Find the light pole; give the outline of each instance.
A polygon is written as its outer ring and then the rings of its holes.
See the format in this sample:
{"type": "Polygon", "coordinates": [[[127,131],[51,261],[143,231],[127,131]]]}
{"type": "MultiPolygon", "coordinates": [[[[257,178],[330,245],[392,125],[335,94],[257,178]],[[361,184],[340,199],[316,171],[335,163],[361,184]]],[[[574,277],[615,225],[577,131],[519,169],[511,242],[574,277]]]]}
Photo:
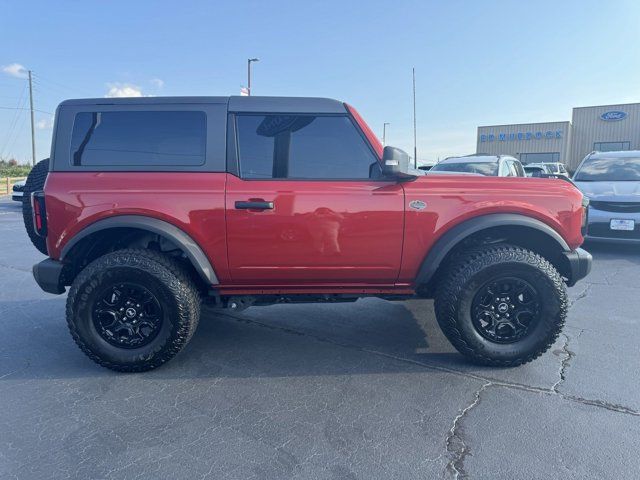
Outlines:
{"type": "Polygon", "coordinates": [[[28,69],[28,80],[29,90],[30,108],[31,130],[32,156],[32,165],[35,166],[36,162],[35,136],[34,117],[33,93],[32,84],[32,71],[28,69]]]}
{"type": "Polygon", "coordinates": [[[251,94],[251,63],[253,62],[257,62],[260,60],[257,58],[251,58],[247,60],[248,72],[248,78],[247,91],[247,95],[250,96],[251,94]]]}
{"type": "Polygon", "coordinates": [[[384,124],[383,122],[383,146],[387,145],[386,144],[386,126],[391,124],[389,122],[385,122],[384,124]]]}
{"type": "Polygon", "coordinates": [[[416,94],[415,71],[415,67],[412,68],[413,86],[413,124],[414,146],[414,166],[417,170],[417,140],[416,117],[416,94]]]}

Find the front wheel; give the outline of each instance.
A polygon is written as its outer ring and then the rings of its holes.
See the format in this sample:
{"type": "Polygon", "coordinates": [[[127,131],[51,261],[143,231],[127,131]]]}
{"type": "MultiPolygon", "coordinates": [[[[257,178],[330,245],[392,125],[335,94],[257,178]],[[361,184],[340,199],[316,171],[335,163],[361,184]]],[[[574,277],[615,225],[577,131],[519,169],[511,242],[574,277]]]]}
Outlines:
{"type": "Polygon", "coordinates": [[[200,299],[197,288],[185,270],[174,260],[157,252],[147,250],[130,249],[112,252],[97,259],[87,266],[74,281],[69,293],[66,310],[69,329],[76,343],[87,356],[100,365],[117,371],[128,372],[138,372],[153,369],[170,360],[188,343],[197,326],[200,313],[200,299]]]}
{"type": "Polygon", "coordinates": [[[472,250],[457,257],[447,269],[435,295],[435,308],[437,320],[443,332],[456,349],[476,363],[494,366],[515,366],[532,361],[550,348],[557,338],[564,324],[567,315],[568,301],[564,283],[559,273],[547,260],[532,251],[512,245],[496,245],[472,250]]]}

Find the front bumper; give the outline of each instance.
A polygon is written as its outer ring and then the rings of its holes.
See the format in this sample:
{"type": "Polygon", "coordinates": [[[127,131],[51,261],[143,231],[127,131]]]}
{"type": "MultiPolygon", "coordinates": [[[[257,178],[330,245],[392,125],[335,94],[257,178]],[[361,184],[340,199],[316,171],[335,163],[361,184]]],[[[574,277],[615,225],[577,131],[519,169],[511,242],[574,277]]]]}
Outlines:
{"type": "Polygon", "coordinates": [[[12,191],[12,200],[17,201],[22,201],[24,196],[24,193],[20,191],[12,191]]]}
{"type": "Polygon", "coordinates": [[[625,244],[640,244],[640,212],[613,212],[601,210],[591,207],[589,209],[589,219],[585,239],[594,242],[607,242],[625,244]],[[634,220],[635,224],[635,229],[631,231],[610,230],[610,222],[614,219],[634,220]]]}
{"type": "Polygon", "coordinates": [[[65,288],[62,279],[64,264],[60,262],[49,258],[38,263],[33,266],[33,275],[36,282],[44,292],[55,294],[61,294],[65,292],[65,288]]]}
{"type": "Polygon", "coordinates": [[[567,285],[570,287],[576,284],[580,280],[586,277],[590,273],[592,266],[592,255],[583,249],[579,248],[575,250],[563,253],[568,263],[568,270],[567,285]]]}

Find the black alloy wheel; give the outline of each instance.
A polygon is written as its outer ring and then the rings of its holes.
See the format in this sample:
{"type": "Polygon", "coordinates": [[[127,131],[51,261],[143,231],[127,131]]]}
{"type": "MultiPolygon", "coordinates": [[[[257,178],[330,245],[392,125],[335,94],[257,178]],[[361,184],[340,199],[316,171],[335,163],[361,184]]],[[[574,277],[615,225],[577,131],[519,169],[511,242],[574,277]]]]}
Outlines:
{"type": "Polygon", "coordinates": [[[110,344],[120,348],[138,348],[149,344],[157,335],[162,325],[164,313],[160,303],[156,296],[142,285],[135,283],[119,283],[106,288],[97,296],[92,310],[93,324],[100,336],[110,344]]]}
{"type": "Polygon", "coordinates": [[[489,282],[478,290],[472,303],[472,322],[477,331],[485,338],[491,341],[504,344],[518,342],[534,329],[540,318],[540,299],[537,290],[529,283],[522,279],[514,277],[503,277],[489,282]]]}

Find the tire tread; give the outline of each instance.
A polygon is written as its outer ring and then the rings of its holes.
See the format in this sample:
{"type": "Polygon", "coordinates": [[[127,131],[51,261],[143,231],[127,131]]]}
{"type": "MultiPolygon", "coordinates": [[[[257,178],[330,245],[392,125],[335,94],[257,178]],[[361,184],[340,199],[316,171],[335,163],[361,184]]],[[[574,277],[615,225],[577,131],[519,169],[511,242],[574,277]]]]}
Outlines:
{"type": "Polygon", "coordinates": [[[193,336],[199,322],[201,301],[198,289],[189,275],[178,262],[163,254],[151,250],[135,249],[123,249],[102,256],[92,262],[78,275],[70,289],[66,305],[66,314],[68,327],[75,342],[85,355],[98,364],[115,371],[132,373],[151,370],[165,363],[179,353],[193,336]],[[154,276],[169,289],[176,300],[178,311],[178,318],[173,320],[179,324],[176,334],[169,337],[167,344],[145,361],[127,364],[111,362],[102,358],[91,349],[81,337],[75,323],[75,307],[83,285],[92,277],[98,274],[106,268],[122,266],[139,268],[154,276]]]}
{"type": "Polygon", "coordinates": [[[453,259],[443,275],[443,280],[438,286],[435,297],[435,311],[437,320],[444,334],[458,351],[478,364],[501,367],[513,367],[533,361],[549,349],[556,341],[564,325],[568,309],[568,298],[562,277],[551,263],[539,254],[518,246],[507,244],[478,247],[463,252],[453,259]],[[510,360],[493,358],[487,355],[467,341],[458,327],[458,317],[456,307],[468,281],[476,274],[485,268],[504,262],[526,263],[550,279],[558,296],[560,308],[557,318],[551,319],[542,318],[547,328],[545,339],[534,351],[522,357],[510,360]]]}

